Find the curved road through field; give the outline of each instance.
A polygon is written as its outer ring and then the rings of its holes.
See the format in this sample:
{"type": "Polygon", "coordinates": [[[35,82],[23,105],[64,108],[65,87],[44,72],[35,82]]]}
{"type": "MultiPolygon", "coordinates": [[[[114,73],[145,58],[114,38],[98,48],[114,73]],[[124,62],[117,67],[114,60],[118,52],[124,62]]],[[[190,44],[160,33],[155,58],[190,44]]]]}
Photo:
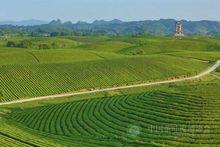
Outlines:
{"type": "Polygon", "coordinates": [[[26,99],[18,100],[7,102],[0,103],[0,106],[5,105],[15,104],[28,102],[41,100],[48,99],[58,98],[72,96],[87,94],[103,92],[117,90],[133,88],[138,87],[143,87],[155,85],[165,84],[170,83],[174,83],[184,81],[197,79],[207,75],[216,70],[220,65],[220,60],[219,60],[211,67],[205,71],[197,75],[190,77],[183,78],[170,80],[160,81],[156,82],[146,83],[132,85],[116,87],[101,89],[94,90],[90,91],[78,92],[69,93],[53,95],[37,97],[26,99]]]}

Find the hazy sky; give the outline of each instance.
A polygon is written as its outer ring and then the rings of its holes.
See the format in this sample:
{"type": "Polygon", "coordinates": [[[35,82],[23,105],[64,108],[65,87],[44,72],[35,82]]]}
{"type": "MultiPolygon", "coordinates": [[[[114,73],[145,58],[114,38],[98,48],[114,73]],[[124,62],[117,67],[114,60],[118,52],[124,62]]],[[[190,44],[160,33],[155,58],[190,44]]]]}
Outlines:
{"type": "Polygon", "coordinates": [[[178,19],[197,20],[216,20],[220,21],[220,0],[0,0],[0,21],[10,20],[14,20],[37,19],[50,21],[50,20],[59,18],[65,21],[68,20],[75,22],[80,20],[81,21],[86,21],[90,22],[96,19],[101,19],[110,20],[115,18],[125,20],[127,21],[132,20],[144,20],[149,19],[172,18],[178,19]]]}

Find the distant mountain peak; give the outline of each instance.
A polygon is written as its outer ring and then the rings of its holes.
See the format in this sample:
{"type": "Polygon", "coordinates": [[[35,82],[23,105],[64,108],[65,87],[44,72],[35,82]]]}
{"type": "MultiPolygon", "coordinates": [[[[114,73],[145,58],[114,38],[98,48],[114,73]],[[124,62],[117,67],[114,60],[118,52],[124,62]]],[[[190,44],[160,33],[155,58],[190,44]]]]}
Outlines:
{"type": "Polygon", "coordinates": [[[48,24],[53,25],[62,25],[62,21],[59,19],[55,20],[53,20],[48,24]]]}
{"type": "Polygon", "coordinates": [[[124,22],[118,19],[112,19],[114,20],[110,21],[110,23],[118,24],[122,24],[124,22]]]}
{"type": "Polygon", "coordinates": [[[70,21],[67,21],[62,24],[66,25],[70,25],[74,24],[70,21]]]}
{"type": "Polygon", "coordinates": [[[121,24],[124,22],[118,19],[114,19],[110,21],[100,20],[96,20],[91,24],[96,25],[110,24],[121,24]]]}
{"type": "Polygon", "coordinates": [[[99,25],[100,24],[104,24],[108,22],[104,20],[96,20],[91,24],[99,25]]]}

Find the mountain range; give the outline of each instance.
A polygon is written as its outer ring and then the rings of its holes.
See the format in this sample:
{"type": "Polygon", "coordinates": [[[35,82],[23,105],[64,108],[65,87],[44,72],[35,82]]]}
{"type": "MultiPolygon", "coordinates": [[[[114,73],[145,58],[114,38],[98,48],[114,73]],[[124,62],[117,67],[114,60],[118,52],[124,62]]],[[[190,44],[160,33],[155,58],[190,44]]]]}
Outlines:
{"type": "MultiPolygon", "coordinates": [[[[146,34],[155,35],[172,35],[175,31],[175,26],[176,20],[172,19],[149,20],[141,21],[134,21],[126,22],[116,19],[109,21],[101,20],[97,20],[91,23],[84,22],[80,21],[76,23],[73,23],[69,21],[63,23],[59,18],[58,20],[54,20],[49,23],[43,21],[33,20],[17,22],[9,23],[4,23],[8,25],[1,25],[2,24],[0,21],[0,34],[8,34],[13,33],[38,35],[47,34],[53,36],[65,36],[77,34],[101,34],[122,35],[146,34]]],[[[216,21],[200,20],[202,21],[192,21],[182,20],[184,28],[184,33],[188,35],[194,34],[211,35],[220,35],[220,22],[216,21]]]]}
{"type": "Polygon", "coordinates": [[[32,19],[28,20],[16,21],[0,21],[0,25],[6,25],[21,26],[30,26],[39,25],[48,24],[48,22],[40,20],[32,19]]]}

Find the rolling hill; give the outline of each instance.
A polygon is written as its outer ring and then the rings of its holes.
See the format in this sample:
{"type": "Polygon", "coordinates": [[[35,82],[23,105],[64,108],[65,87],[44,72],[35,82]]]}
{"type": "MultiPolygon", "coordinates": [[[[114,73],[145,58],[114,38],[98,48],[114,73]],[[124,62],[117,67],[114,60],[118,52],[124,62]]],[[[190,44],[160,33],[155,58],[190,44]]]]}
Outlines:
{"type": "MultiPolygon", "coordinates": [[[[93,146],[220,146],[220,99],[220,77],[219,68],[217,70],[201,78],[182,82],[127,89],[109,91],[42,100],[0,106],[0,146],[93,146]]],[[[204,71],[220,58],[220,47],[219,38],[215,37],[200,36],[182,37],[181,38],[160,36],[160,37],[143,35],[139,36],[130,36],[91,35],[87,36],[61,37],[31,37],[25,36],[4,38],[0,38],[0,103],[9,101],[27,99],[38,96],[72,92],[87,92],[96,89],[130,85],[192,76],[204,71]],[[49,48],[41,48],[42,44],[49,48]]],[[[96,22],[101,24],[106,22],[96,22]]]]}

